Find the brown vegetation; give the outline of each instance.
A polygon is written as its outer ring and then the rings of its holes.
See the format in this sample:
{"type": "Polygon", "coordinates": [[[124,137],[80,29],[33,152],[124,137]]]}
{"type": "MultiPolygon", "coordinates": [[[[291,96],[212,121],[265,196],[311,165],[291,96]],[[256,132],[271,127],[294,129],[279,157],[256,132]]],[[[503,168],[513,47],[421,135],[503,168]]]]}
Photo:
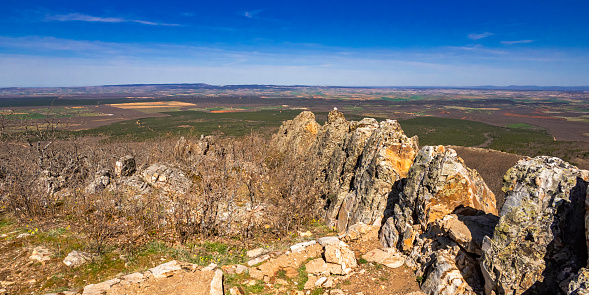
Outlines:
{"type": "Polygon", "coordinates": [[[187,156],[174,149],[177,139],[169,138],[137,143],[106,143],[99,138],[88,138],[63,141],[42,141],[29,144],[25,142],[2,142],[0,161],[1,172],[0,201],[7,212],[22,220],[37,219],[68,221],[79,225],[91,239],[93,250],[101,252],[107,244],[131,250],[154,240],[185,243],[198,237],[215,236],[235,237],[245,243],[261,234],[283,235],[317,219],[320,208],[316,199],[312,161],[287,154],[278,154],[271,148],[268,140],[254,134],[237,140],[207,138],[209,146],[206,154],[187,156]],[[156,195],[139,197],[131,191],[108,190],[88,195],[83,189],[92,181],[96,172],[114,167],[114,161],[125,155],[134,155],[138,165],[153,163],[166,163],[178,167],[193,181],[188,193],[171,194],[166,198],[156,195]],[[233,214],[238,206],[250,209],[233,214]]]}

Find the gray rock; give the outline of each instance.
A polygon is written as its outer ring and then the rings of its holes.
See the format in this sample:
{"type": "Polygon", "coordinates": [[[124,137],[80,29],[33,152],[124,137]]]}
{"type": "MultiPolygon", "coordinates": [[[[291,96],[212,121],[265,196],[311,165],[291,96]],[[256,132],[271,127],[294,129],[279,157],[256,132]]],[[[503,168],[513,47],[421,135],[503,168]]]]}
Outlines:
{"type": "Polygon", "coordinates": [[[458,294],[470,294],[475,295],[475,293],[466,281],[462,273],[456,265],[455,258],[454,256],[445,251],[439,251],[434,254],[435,258],[432,262],[429,273],[426,274],[426,278],[421,287],[422,291],[427,294],[451,295],[458,294]]]}
{"type": "Polygon", "coordinates": [[[101,192],[105,190],[105,189],[111,182],[111,171],[107,169],[106,169],[98,171],[95,175],[95,178],[88,185],[83,191],[87,194],[96,194],[101,192]]]}
{"type": "Polygon", "coordinates": [[[499,223],[496,227],[492,239],[485,239],[482,246],[484,259],[481,268],[486,280],[485,288],[487,295],[494,291],[498,294],[520,294],[524,292],[557,294],[560,290],[559,285],[565,279],[566,273],[573,273],[587,264],[586,240],[584,223],[585,219],[585,203],[588,189],[589,171],[581,170],[557,158],[547,157],[523,158],[505,174],[504,179],[505,203],[501,211],[499,223]]]}
{"type": "Polygon", "coordinates": [[[387,198],[395,183],[400,179],[405,177],[416,155],[418,148],[417,137],[407,138],[397,121],[387,120],[380,123],[368,139],[364,147],[354,178],[353,188],[356,192],[355,202],[351,210],[348,225],[352,225],[358,222],[362,222],[366,224],[371,224],[381,218],[387,203],[387,198]]]}
{"type": "Polygon", "coordinates": [[[68,254],[63,261],[64,264],[70,267],[77,267],[82,265],[92,260],[92,255],[88,253],[74,250],[68,254]]]}
{"type": "Polygon", "coordinates": [[[315,120],[315,116],[312,112],[304,111],[292,120],[284,122],[277,133],[273,137],[273,144],[281,153],[292,152],[302,155],[305,154],[308,150],[316,141],[320,126],[315,120]]]}
{"type": "Polygon", "coordinates": [[[589,294],[589,270],[586,268],[581,268],[577,274],[573,276],[569,282],[564,290],[567,295],[584,295],[589,294]]]}
{"type": "Polygon", "coordinates": [[[157,163],[151,165],[141,172],[141,176],[144,181],[150,185],[171,194],[186,194],[188,191],[192,183],[181,170],[166,164],[157,163]]]}
{"type": "Polygon", "coordinates": [[[121,157],[115,164],[115,175],[118,177],[127,176],[131,176],[136,170],[136,163],[134,157],[130,155],[126,155],[128,156],[121,157]]]}
{"type": "Polygon", "coordinates": [[[489,189],[477,172],[466,167],[453,149],[447,149],[442,146],[425,146],[418,153],[408,173],[406,183],[394,202],[388,203],[388,210],[384,213],[387,217],[380,234],[382,244],[388,247],[396,247],[406,252],[411,249],[415,236],[427,230],[428,226],[450,214],[458,208],[467,207],[479,210],[492,214],[497,214],[494,195],[489,189]]]}

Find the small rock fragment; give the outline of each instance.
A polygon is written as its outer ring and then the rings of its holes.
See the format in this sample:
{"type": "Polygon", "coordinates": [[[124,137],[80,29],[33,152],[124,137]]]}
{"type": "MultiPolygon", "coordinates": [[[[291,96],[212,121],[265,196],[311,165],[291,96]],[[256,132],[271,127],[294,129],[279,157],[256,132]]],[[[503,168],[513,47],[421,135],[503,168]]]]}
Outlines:
{"type": "Polygon", "coordinates": [[[51,252],[47,248],[40,246],[34,248],[32,253],[30,257],[28,257],[32,260],[35,260],[40,262],[43,264],[50,259],[51,252]]]}
{"type": "Polygon", "coordinates": [[[150,271],[154,278],[163,278],[171,276],[176,272],[180,270],[181,270],[181,266],[177,261],[173,260],[172,261],[162,264],[149,270],[150,271]]]}
{"type": "Polygon", "coordinates": [[[64,264],[71,267],[77,267],[86,263],[92,260],[92,255],[88,253],[74,250],[74,251],[70,252],[67,256],[63,261],[64,264]]]}

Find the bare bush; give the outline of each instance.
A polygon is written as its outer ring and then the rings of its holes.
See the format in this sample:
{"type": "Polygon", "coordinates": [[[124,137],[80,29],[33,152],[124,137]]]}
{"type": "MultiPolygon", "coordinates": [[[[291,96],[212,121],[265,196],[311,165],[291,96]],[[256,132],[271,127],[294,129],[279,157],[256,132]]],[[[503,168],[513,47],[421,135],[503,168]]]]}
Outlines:
{"type": "MultiPolygon", "coordinates": [[[[27,140],[2,142],[1,161],[0,195],[7,210],[23,218],[67,218],[80,224],[92,242],[91,248],[101,253],[108,244],[132,250],[152,240],[160,240],[183,243],[197,236],[235,236],[245,241],[262,232],[285,234],[319,217],[321,209],[316,185],[317,165],[313,161],[293,154],[281,154],[272,148],[267,138],[254,134],[236,139],[213,137],[183,140],[189,148],[191,144],[199,148],[189,152],[178,148],[177,138],[164,138],[142,142],[106,142],[98,138],[43,141],[31,143],[27,140]],[[117,187],[90,194],[83,189],[92,181],[96,171],[111,170],[116,160],[125,155],[133,155],[139,166],[160,163],[180,168],[192,183],[187,193],[170,193],[153,188],[150,193],[121,189],[117,187]]],[[[119,180],[111,178],[111,183],[119,180]]]]}

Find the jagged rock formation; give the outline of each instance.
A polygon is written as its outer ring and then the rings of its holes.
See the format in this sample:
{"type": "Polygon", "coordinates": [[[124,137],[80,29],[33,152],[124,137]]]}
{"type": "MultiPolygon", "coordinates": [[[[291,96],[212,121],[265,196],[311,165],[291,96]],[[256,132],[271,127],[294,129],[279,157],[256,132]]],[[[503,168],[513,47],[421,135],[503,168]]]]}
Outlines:
{"type": "Polygon", "coordinates": [[[505,204],[501,211],[499,223],[496,227],[492,239],[486,238],[483,244],[484,260],[481,266],[486,281],[485,288],[487,294],[522,294],[527,291],[542,294],[558,294],[559,284],[567,291],[568,281],[579,269],[587,264],[587,257],[585,216],[589,171],[579,169],[557,158],[547,157],[535,157],[521,160],[507,172],[504,178],[504,189],[507,193],[505,204]]]}
{"type": "Polygon", "coordinates": [[[294,152],[317,160],[317,177],[321,190],[327,201],[326,223],[330,226],[336,226],[339,232],[358,222],[369,224],[379,221],[385,208],[388,194],[396,181],[405,176],[415,156],[418,147],[417,137],[407,138],[397,121],[387,120],[380,123],[373,119],[364,119],[358,122],[347,122],[342,113],[335,110],[329,113],[327,123],[323,126],[318,125],[313,114],[305,111],[292,120],[284,123],[273,140],[276,147],[282,152],[294,152]]]}
{"type": "Polygon", "coordinates": [[[318,137],[318,133],[320,126],[315,120],[315,116],[312,112],[304,111],[292,120],[284,122],[277,133],[274,137],[275,147],[281,152],[294,152],[300,154],[302,154],[307,151],[309,147],[315,143],[318,137]]]}
{"type": "Polygon", "coordinates": [[[481,289],[481,282],[475,271],[477,267],[476,259],[481,253],[480,249],[484,236],[491,233],[497,221],[494,195],[488,188],[476,171],[467,168],[454,150],[442,147],[425,146],[418,152],[414,162],[408,172],[407,177],[391,194],[385,215],[386,219],[380,231],[381,243],[386,247],[397,248],[408,256],[405,263],[416,270],[418,274],[425,278],[422,290],[429,294],[460,294],[471,293],[481,289]]]}

